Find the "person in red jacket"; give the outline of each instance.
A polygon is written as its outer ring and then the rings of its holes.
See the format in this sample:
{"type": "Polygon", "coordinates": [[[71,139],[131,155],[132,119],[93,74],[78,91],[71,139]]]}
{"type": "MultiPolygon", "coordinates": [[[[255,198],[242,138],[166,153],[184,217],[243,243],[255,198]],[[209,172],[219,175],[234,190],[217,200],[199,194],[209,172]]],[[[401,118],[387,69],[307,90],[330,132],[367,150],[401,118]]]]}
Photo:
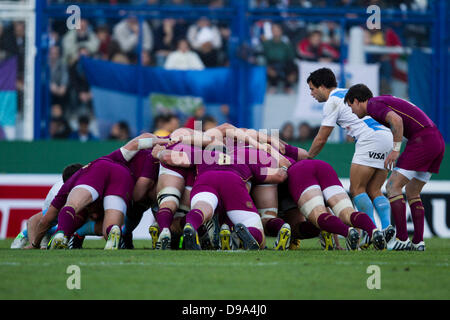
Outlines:
{"type": "Polygon", "coordinates": [[[311,61],[336,62],[339,60],[340,55],[338,51],[330,45],[326,43],[322,42],[322,31],[316,30],[310,33],[308,37],[300,41],[297,45],[297,53],[299,57],[303,60],[311,61]]]}

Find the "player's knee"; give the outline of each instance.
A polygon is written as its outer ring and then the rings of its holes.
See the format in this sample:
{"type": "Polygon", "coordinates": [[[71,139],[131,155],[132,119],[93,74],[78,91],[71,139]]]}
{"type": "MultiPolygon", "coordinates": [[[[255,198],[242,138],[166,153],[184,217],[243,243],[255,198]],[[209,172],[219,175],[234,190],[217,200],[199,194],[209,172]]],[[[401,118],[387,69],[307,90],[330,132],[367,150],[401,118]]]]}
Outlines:
{"type": "Polygon", "coordinates": [[[408,184],[407,184],[405,188],[406,199],[407,198],[409,200],[420,197],[420,191],[416,188],[415,187],[408,184]]]}
{"type": "Polygon", "coordinates": [[[386,191],[388,195],[388,197],[390,197],[398,195],[402,193],[402,189],[393,179],[389,179],[386,185],[386,191]]]}
{"type": "Polygon", "coordinates": [[[362,185],[356,184],[351,184],[349,190],[351,195],[354,197],[359,194],[367,192],[366,191],[366,187],[362,185]]]}

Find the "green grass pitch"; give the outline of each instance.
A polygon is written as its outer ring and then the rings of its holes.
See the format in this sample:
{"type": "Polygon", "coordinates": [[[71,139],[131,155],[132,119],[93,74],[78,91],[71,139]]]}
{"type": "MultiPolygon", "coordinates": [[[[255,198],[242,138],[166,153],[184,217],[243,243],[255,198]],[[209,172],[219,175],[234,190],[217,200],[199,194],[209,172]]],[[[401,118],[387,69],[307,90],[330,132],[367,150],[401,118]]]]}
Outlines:
{"type": "MultiPolygon", "coordinates": [[[[0,299],[115,299],[230,300],[361,299],[450,299],[450,239],[426,239],[427,250],[423,252],[359,251],[322,251],[316,239],[302,241],[300,250],[282,252],[266,250],[256,252],[244,251],[225,252],[213,251],[150,251],[150,240],[135,240],[136,250],[103,251],[104,240],[86,240],[83,250],[48,251],[44,250],[9,250],[11,239],[0,241],[0,299]],[[80,267],[80,289],[68,290],[66,283],[71,274],[66,271],[71,264],[80,267]],[[367,286],[368,278],[374,274],[367,269],[371,264],[379,267],[381,288],[369,290],[367,286]]],[[[274,239],[268,239],[269,246],[274,239]]]]}

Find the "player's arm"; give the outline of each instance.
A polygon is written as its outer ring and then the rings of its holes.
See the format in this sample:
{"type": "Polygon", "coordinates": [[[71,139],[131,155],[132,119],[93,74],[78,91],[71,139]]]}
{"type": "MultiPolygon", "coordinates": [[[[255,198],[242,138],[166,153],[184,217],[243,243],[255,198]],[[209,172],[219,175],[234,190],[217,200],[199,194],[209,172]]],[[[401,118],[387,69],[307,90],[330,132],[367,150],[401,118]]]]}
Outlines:
{"type": "Polygon", "coordinates": [[[56,220],[58,215],[58,210],[51,204],[45,215],[41,217],[35,226],[33,225],[29,226],[31,227],[28,231],[30,246],[26,247],[29,249],[40,249],[40,243],[42,239],[48,230],[51,226],[52,221],[56,220]]]}
{"type": "Polygon", "coordinates": [[[322,125],[319,130],[318,133],[314,139],[310,148],[308,152],[308,158],[311,159],[317,156],[321,151],[325,145],[328,140],[329,137],[334,128],[335,127],[328,126],[324,126],[322,125]]]}
{"type": "Polygon", "coordinates": [[[190,167],[192,164],[189,155],[185,152],[181,151],[169,150],[164,147],[165,146],[157,145],[153,147],[152,156],[157,159],[162,163],[172,166],[185,167],[190,167]]]}
{"type": "Polygon", "coordinates": [[[391,131],[393,135],[393,140],[394,142],[392,150],[387,157],[384,164],[386,169],[393,170],[396,162],[400,154],[401,145],[403,137],[403,123],[402,118],[393,111],[389,111],[386,115],[386,121],[389,125],[391,131]]]}
{"type": "Polygon", "coordinates": [[[126,161],[130,161],[135,155],[139,150],[151,148],[156,145],[169,143],[171,139],[163,139],[156,136],[150,133],[144,133],[131,140],[122,147],[120,149],[122,155],[126,161]]]}
{"type": "Polygon", "coordinates": [[[205,134],[216,137],[216,139],[219,137],[225,138],[226,137],[231,139],[235,139],[239,141],[247,142],[250,145],[260,150],[268,151],[267,143],[262,143],[257,140],[252,132],[247,132],[247,129],[238,128],[228,123],[223,123],[225,124],[220,125],[205,132],[205,134]]]}
{"type": "Polygon", "coordinates": [[[265,167],[261,168],[262,172],[265,176],[265,179],[261,182],[264,184],[279,184],[284,182],[287,178],[288,177],[287,172],[287,167],[282,166],[284,167],[278,168],[265,167]]]}

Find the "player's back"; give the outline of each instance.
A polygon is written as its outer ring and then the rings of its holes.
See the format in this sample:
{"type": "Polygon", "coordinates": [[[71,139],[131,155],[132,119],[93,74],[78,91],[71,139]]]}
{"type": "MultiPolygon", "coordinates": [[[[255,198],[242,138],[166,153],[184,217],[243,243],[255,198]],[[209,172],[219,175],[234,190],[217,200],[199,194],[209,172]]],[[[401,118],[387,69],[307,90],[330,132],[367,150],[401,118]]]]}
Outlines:
{"type": "Polygon", "coordinates": [[[321,125],[331,126],[335,123],[345,130],[347,135],[351,136],[357,140],[372,135],[375,131],[382,130],[388,130],[388,129],[370,117],[366,117],[360,120],[357,115],[353,113],[350,107],[345,104],[344,99],[348,89],[341,89],[337,88],[331,92],[329,98],[324,106],[324,118],[321,125]]]}
{"type": "Polygon", "coordinates": [[[385,122],[386,115],[390,111],[392,111],[402,118],[404,132],[404,136],[409,139],[415,134],[426,128],[432,127],[436,127],[433,121],[419,108],[413,104],[405,100],[389,95],[384,95],[382,96],[376,97],[369,99],[367,107],[367,112],[377,117],[382,124],[384,122],[386,126],[390,125],[385,122]]]}

